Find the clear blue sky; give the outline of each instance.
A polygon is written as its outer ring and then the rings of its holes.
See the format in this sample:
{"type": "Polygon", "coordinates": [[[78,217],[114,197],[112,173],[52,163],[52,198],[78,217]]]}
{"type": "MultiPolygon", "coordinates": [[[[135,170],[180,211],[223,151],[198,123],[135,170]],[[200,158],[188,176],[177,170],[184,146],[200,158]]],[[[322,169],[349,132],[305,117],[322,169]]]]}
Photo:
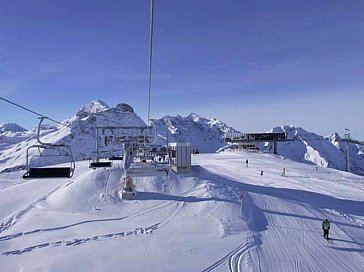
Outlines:
{"type": "MultiPolygon", "coordinates": [[[[243,0],[155,0],[155,23],[153,75],[151,118],[159,118],[165,115],[186,115],[193,112],[205,117],[216,118],[244,132],[259,132],[284,124],[300,126],[310,131],[324,135],[337,131],[342,134],[346,127],[351,129],[353,135],[364,141],[364,2],[360,0],[243,0]]],[[[71,116],[83,105],[94,99],[102,100],[111,106],[122,102],[130,104],[142,118],[146,119],[148,102],[147,87],[149,40],[149,0],[96,1],[90,0],[80,1],[52,0],[2,1],[0,7],[0,96],[24,105],[58,120],[63,120],[71,116]]],[[[28,128],[37,124],[36,116],[0,101],[0,123],[15,122],[28,128]]]]}

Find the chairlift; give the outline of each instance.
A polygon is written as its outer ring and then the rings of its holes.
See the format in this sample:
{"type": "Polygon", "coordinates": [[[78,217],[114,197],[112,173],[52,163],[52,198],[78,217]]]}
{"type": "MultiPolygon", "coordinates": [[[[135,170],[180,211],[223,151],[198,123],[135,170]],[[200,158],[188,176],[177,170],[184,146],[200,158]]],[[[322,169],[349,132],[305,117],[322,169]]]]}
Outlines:
{"type": "Polygon", "coordinates": [[[112,166],[112,162],[110,161],[94,161],[96,162],[91,162],[89,168],[95,169],[97,168],[110,167],[112,166]]]}
{"type": "Polygon", "coordinates": [[[45,143],[40,140],[40,135],[41,125],[44,119],[48,117],[42,116],[39,123],[37,133],[37,142],[39,143],[28,147],[26,155],[26,172],[23,176],[24,179],[35,178],[70,178],[73,176],[75,168],[75,163],[72,152],[71,148],[67,145],[57,144],[45,143]],[[55,158],[67,158],[69,162],[69,167],[37,167],[31,165],[30,152],[33,149],[37,149],[40,155],[33,155],[33,159],[38,156],[40,158],[44,158],[48,159],[48,164],[51,157],[53,162],[55,158]]]}
{"type": "Polygon", "coordinates": [[[135,162],[131,164],[129,168],[126,169],[126,172],[128,176],[137,177],[149,177],[156,176],[157,174],[156,168],[156,164],[149,163],[145,162],[135,162]]]}
{"type": "Polygon", "coordinates": [[[113,161],[120,161],[124,159],[124,156],[116,156],[114,155],[110,157],[110,160],[113,161]]]}
{"type": "Polygon", "coordinates": [[[152,149],[146,149],[149,151],[145,151],[145,149],[138,150],[133,162],[127,167],[126,171],[127,175],[134,177],[145,177],[160,176],[164,176],[168,175],[169,169],[169,160],[164,156],[162,161],[162,157],[157,153],[157,149],[156,148],[152,149]]]}
{"type": "Polygon", "coordinates": [[[107,151],[98,151],[100,152],[96,153],[96,159],[92,160],[89,165],[89,168],[95,169],[98,168],[111,167],[112,165],[112,161],[108,160],[107,159],[109,152],[107,151]],[[100,159],[100,153],[104,153],[101,157],[100,159]]]}

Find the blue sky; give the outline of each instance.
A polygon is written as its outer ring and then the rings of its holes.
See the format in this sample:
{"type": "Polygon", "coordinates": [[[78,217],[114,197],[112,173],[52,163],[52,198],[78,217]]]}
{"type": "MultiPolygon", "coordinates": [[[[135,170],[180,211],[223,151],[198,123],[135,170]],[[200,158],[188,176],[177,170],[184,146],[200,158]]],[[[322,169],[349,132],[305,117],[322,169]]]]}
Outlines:
{"type": "MultiPolygon", "coordinates": [[[[325,135],[336,131],[343,134],[345,128],[350,128],[353,135],[364,141],[364,64],[364,2],[360,0],[266,0],[262,1],[214,0],[155,0],[154,55],[151,118],[159,118],[165,115],[186,115],[193,112],[205,117],[216,118],[244,132],[261,132],[283,124],[300,126],[309,131],[325,135]]],[[[149,0],[97,1],[53,1],[49,0],[19,1],[0,1],[0,96],[21,104],[58,120],[63,120],[73,115],[83,105],[94,99],[99,99],[112,106],[118,103],[129,103],[145,121],[147,114],[148,95],[147,97],[149,38],[149,0]]],[[[0,101],[0,123],[15,122],[28,128],[37,124],[36,116],[0,101]]]]}

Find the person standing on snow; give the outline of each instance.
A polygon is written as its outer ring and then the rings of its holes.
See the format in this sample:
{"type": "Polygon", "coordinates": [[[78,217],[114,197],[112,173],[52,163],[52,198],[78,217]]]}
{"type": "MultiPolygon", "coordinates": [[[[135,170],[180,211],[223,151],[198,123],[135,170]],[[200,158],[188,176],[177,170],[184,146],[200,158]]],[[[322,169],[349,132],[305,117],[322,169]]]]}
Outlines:
{"type": "Polygon", "coordinates": [[[286,169],[284,167],[281,175],[281,176],[285,177],[286,175],[286,169]]]}
{"type": "Polygon", "coordinates": [[[246,159],[246,167],[248,167],[248,159],[246,159]]]}
{"type": "Polygon", "coordinates": [[[330,223],[328,219],[325,219],[322,223],[322,227],[324,234],[323,233],[324,238],[328,240],[329,238],[330,223]]]}

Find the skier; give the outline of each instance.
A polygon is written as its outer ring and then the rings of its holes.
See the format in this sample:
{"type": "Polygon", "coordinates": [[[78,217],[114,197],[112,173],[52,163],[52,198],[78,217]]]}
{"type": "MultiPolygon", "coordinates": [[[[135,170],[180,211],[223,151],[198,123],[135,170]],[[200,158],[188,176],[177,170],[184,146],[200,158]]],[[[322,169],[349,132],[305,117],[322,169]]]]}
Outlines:
{"type": "Polygon", "coordinates": [[[241,203],[240,208],[240,213],[242,217],[243,214],[243,210],[244,196],[244,192],[241,192],[240,195],[240,205],[241,203]]]}
{"type": "Polygon", "coordinates": [[[329,220],[326,218],[322,223],[323,235],[325,239],[329,240],[329,236],[330,224],[329,220]]]}
{"type": "Polygon", "coordinates": [[[248,167],[248,159],[246,159],[246,167],[248,167]]]}
{"type": "Polygon", "coordinates": [[[282,176],[284,176],[285,178],[286,170],[284,167],[281,175],[282,176]]]}
{"type": "Polygon", "coordinates": [[[244,192],[241,192],[240,195],[240,200],[243,201],[244,197],[244,192]]]}

